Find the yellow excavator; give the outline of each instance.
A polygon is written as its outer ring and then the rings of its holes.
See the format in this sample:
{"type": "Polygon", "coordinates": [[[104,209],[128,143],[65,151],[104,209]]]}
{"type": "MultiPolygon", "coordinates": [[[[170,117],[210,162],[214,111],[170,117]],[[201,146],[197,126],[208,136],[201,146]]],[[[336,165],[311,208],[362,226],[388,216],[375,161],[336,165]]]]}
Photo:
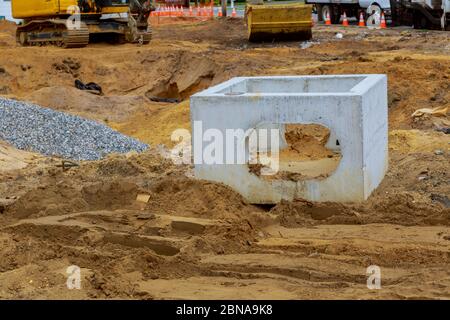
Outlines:
{"type": "Polygon", "coordinates": [[[12,16],[17,19],[22,19],[22,24],[17,28],[16,39],[23,46],[37,45],[39,46],[51,44],[67,48],[84,47],[92,40],[97,39],[120,43],[127,42],[146,44],[150,42],[152,34],[148,18],[153,7],[150,0],[12,0],[12,16]]]}

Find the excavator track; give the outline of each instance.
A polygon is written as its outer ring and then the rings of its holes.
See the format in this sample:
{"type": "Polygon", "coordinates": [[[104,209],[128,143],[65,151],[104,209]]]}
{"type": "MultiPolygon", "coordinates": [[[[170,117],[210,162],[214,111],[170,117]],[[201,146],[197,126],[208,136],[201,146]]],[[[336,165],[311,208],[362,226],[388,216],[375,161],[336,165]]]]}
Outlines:
{"type": "Polygon", "coordinates": [[[152,38],[152,30],[149,24],[136,26],[136,31],[132,32],[132,27],[125,22],[112,20],[110,21],[105,20],[104,24],[81,22],[80,28],[72,29],[67,28],[65,19],[51,19],[49,20],[32,20],[17,28],[16,37],[18,43],[23,46],[39,46],[54,45],[66,48],[78,48],[87,46],[92,34],[92,41],[99,40],[113,40],[112,43],[123,43],[127,42],[131,43],[148,44],[152,38]],[[117,33],[116,31],[118,24],[126,30],[122,33],[117,33]],[[116,23],[115,29],[110,27],[116,23]]]}
{"type": "Polygon", "coordinates": [[[84,28],[71,30],[67,30],[67,32],[64,36],[64,42],[63,47],[68,48],[73,48],[84,47],[88,45],[89,41],[89,30],[86,25],[84,28]]]}
{"type": "Polygon", "coordinates": [[[66,20],[60,19],[52,19],[48,20],[33,20],[17,28],[16,37],[18,43],[23,46],[34,46],[55,45],[67,48],[74,48],[85,47],[89,42],[89,29],[85,23],[81,22],[80,28],[72,29],[67,28],[66,24],[66,20]]]}

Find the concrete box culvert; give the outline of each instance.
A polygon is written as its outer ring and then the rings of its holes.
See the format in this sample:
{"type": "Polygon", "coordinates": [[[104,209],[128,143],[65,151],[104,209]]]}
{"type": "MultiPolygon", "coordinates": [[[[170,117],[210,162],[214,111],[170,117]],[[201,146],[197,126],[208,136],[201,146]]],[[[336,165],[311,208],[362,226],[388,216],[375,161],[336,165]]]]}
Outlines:
{"type": "MultiPolygon", "coordinates": [[[[388,122],[387,99],[387,76],[379,74],[361,75],[244,77],[235,78],[191,96],[191,118],[193,131],[194,171],[197,178],[224,183],[240,193],[251,203],[277,203],[283,199],[292,200],[300,198],[312,201],[358,202],[366,200],[383,179],[388,166],[388,122]],[[283,131],[284,124],[318,124],[326,127],[331,131],[326,147],[333,150],[340,150],[342,158],[335,172],[327,178],[296,181],[278,179],[266,180],[250,172],[248,163],[227,163],[227,153],[236,153],[239,144],[228,144],[223,141],[223,149],[215,155],[221,160],[214,163],[203,161],[203,155],[208,148],[209,152],[212,139],[205,139],[204,133],[211,129],[225,137],[227,130],[241,129],[246,132],[263,127],[271,128],[278,127],[283,131]]],[[[283,146],[284,141],[280,138],[279,145],[283,146]]],[[[245,155],[246,161],[249,156],[248,151],[245,155]]]]}

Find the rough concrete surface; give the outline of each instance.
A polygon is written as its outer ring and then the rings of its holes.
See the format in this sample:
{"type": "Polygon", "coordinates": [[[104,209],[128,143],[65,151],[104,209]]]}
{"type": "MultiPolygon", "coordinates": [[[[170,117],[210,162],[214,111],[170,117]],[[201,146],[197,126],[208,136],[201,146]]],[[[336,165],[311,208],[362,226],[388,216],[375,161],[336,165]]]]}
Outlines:
{"type": "MultiPolygon", "coordinates": [[[[251,203],[277,203],[283,200],[291,201],[297,198],[313,201],[327,201],[350,202],[364,201],[381,182],[387,169],[388,156],[387,79],[385,75],[333,75],[329,76],[306,76],[298,77],[288,76],[235,78],[191,96],[191,116],[193,129],[194,158],[196,152],[207,153],[211,141],[205,141],[205,134],[210,129],[219,129],[225,142],[221,147],[222,159],[216,159],[214,163],[195,163],[195,173],[197,178],[225,183],[240,193],[251,203]],[[248,164],[250,160],[248,141],[250,135],[245,135],[231,147],[227,142],[227,130],[240,130],[244,132],[254,129],[259,132],[257,127],[259,123],[290,124],[321,124],[330,130],[327,146],[331,145],[342,154],[342,159],[334,173],[327,178],[296,181],[275,179],[265,180],[249,171],[248,164]],[[228,153],[235,155],[239,153],[246,154],[245,162],[238,164],[234,159],[230,162],[228,153]],[[195,121],[201,123],[197,133],[194,125],[195,121]],[[240,146],[246,145],[245,153],[240,146]]],[[[278,144],[275,148],[269,144],[269,148],[278,151],[278,144]]]]}

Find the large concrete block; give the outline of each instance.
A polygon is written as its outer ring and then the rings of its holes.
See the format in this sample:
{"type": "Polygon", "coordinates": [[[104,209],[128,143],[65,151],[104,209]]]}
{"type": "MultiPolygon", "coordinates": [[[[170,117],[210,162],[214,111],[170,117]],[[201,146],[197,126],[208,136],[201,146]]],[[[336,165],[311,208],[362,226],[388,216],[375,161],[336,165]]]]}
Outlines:
{"type": "Polygon", "coordinates": [[[251,203],[276,203],[283,199],[290,200],[301,198],[313,201],[325,201],[356,202],[365,200],[382,180],[387,169],[388,157],[387,80],[385,75],[372,74],[368,75],[293,76],[257,77],[243,77],[235,78],[191,96],[191,114],[192,128],[196,127],[193,133],[193,146],[195,162],[195,177],[225,183],[240,193],[251,203]],[[341,150],[342,156],[341,161],[332,175],[324,179],[316,179],[297,181],[274,179],[264,179],[250,172],[247,163],[231,164],[226,158],[227,153],[236,151],[236,147],[224,143],[222,161],[215,163],[203,163],[201,154],[209,144],[202,135],[209,129],[219,130],[225,138],[227,129],[240,129],[247,130],[265,123],[282,128],[284,124],[320,124],[330,129],[330,137],[326,146],[331,149],[341,150]]]}

